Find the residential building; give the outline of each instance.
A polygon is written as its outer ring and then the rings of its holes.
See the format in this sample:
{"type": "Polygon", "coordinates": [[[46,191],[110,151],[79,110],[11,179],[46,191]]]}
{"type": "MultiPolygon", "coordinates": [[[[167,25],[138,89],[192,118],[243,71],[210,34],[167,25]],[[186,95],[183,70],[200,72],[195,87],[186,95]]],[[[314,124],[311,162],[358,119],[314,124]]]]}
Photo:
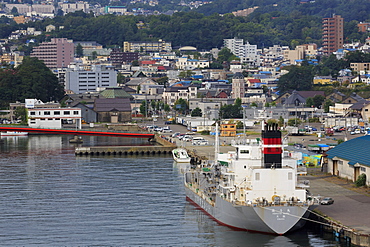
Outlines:
{"type": "Polygon", "coordinates": [[[223,137],[235,137],[236,135],[236,124],[221,124],[220,127],[220,136],[223,137]]]}
{"type": "Polygon", "coordinates": [[[111,53],[110,54],[110,60],[112,64],[112,66],[114,66],[117,68],[121,68],[123,63],[131,63],[134,61],[139,59],[139,53],[137,52],[123,52],[119,49],[113,49],[111,53]]]}
{"type": "Polygon", "coordinates": [[[176,64],[177,69],[184,70],[193,70],[198,68],[202,68],[209,67],[209,61],[207,60],[189,59],[188,57],[182,57],[177,59],[176,64]]]}
{"type": "Polygon", "coordinates": [[[173,106],[176,101],[181,98],[188,101],[191,99],[193,99],[197,98],[197,87],[193,86],[188,86],[190,87],[175,87],[165,88],[163,93],[162,96],[164,102],[171,106],[173,106]]]}
{"type": "Polygon", "coordinates": [[[360,32],[369,32],[370,30],[370,23],[366,22],[368,23],[366,23],[361,22],[357,24],[359,31],[360,32]]]}
{"type": "Polygon", "coordinates": [[[52,38],[50,42],[43,42],[38,46],[33,48],[30,57],[36,57],[40,60],[42,60],[47,67],[51,69],[56,68],[64,68],[73,62],[74,56],[74,46],[73,41],[65,38],[52,38]]]}
{"type": "Polygon", "coordinates": [[[243,39],[239,39],[235,38],[233,39],[224,39],[224,47],[228,48],[233,54],[239,57],[242,57],[244,52],[244,43],[243,39]]]}
{"type": "Polygon", "coordinates": [[[352,70],[357,72],[360,73],[361,71],[366,72],[370,72],[370,63],[350,63],[350,67],[352,70]]]}
{"type": "Polygon", "coordinates": [[[65,15],[69,13],[75,12],[77,11],[81,11],[81,10],[86,13],[88,13],[90,9],[89,3],[85,2],[78,2],[74,3],[64,2],[59,2],[58,4],[59,6],[62,10],[64,14],[65,15]]]}
{"type": "Polygon", "coordinates": [[[104,13],[107,14],[124,15],[127,13],[127,7],[123,6],[105,6],[104,9],[104,13]]]}
{"type": "Polygon", "coordinates": [[[330,54],[338,50],[339,49],[343,48],[343,28],[344,30],[343,18],[339,15],[335,15],[335,14],[330,18],[323,18],[323,31],[322,35],[323,43],[323,54],[326,55],[330,54]]]}
{"type": "Polygon", "coordinates": [[[117,72],[111,67],[106,66],[102,65],[92,65],[91,70],[86,70],[82,69],[78,66],[68,69],[65,73],[65,89],[73,92],[77,94],[87,92],[92,92],[97,91],[101,88],[105,88],[110,87],[117,86],[117,72]]]}
{"type": "Polygon", "coordinates": [[[140,41],[136,41],[132,42],[125,41],[123,44],[123,51],[126,52],[169,52],[172,50],[172,46],[170,42],[166,42],[162,40],[157,41],[159,42],[140,41]]]}

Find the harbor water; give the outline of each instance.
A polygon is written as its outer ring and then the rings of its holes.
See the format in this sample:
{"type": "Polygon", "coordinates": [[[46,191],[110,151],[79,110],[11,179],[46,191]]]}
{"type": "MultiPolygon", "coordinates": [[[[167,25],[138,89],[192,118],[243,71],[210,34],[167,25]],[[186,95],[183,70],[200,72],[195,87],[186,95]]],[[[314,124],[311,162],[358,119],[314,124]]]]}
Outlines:
{"type": "MultiPolygon", "coordinates": [[[[218,224],[186,200],[182,182],[181,168],[175,163],[170,155],[154,156],[74,156],[75,144],[68,143],[71,136],[39,135],[31,135],[27,137],[12,137],[2,138],[0,144],[0,224],[0,246],[213,246],[345,246],[337,242],[330,234],[324,235],[310,228],[306,228],[285,236],[274,236],[234,230],[218,224]]],[[[148,140],[110,137],[93,137],[85,136],[83,146],[104,145],[146,145],[148,140]]]]}

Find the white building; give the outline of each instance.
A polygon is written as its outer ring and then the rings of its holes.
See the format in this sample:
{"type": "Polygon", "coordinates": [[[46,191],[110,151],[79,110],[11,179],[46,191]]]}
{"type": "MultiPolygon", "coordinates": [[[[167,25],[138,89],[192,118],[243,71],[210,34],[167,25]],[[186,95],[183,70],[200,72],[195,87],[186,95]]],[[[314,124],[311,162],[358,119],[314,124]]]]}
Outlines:
{"type": "Polygon", "coordinates": [[[244,43],[243,39],[239,39],[233,38],[235,39],[224,39],[224,47],[228,48],[233,54],[239,57],[242,57],[244,52],[244,43]]]}
{"type": "Polygon", "coordinates": [[[91,92],[98,91],[98,88],[104,88],[108,87],[117,86],[117,72],[113,68],[109,68],[105,66],[101,65],[93,65],[89,71],[82,69],[78,66],[67,70],[65,74],[65,89],[70,90],[77,94],[80,93],[91,92]]]}
{"type": "Polygon", "coordinates": [[[74,124],[75,129],[81,129],[81,119],[82,121],[81,112],[81,108],[36,108],[32,109],[28,108],[28,123],[29,127],[36,128],[43,128],[58,129],[62,128],[62,123],[67,123],[74,124]]]}
{"type": "Polygon", "coordinates": [[[198,68],[202,68],[209,67],[209,62],[208,60],[204,60],[190,59],[186,57],[181,57],[176,61],[176,65],[177,69],[184,70],[193,70],[198,68]]]}

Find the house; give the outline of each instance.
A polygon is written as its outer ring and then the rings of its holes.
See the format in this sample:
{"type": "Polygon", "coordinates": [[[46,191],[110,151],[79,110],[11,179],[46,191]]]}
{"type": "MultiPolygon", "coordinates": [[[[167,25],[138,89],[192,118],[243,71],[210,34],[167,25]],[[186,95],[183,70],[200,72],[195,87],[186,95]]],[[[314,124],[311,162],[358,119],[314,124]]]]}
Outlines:
{"type": "Polygon", "coordinates": [[[356,103],[360,101],[364,100],[361,96],[357,95],[354,91],[352,94],[345,99],[344,98],[343,103],[352,104],[356,103]]]}
{"type": "Polygon", "coordinates": [[[236,124],[221,124],[220,127],[220,136],[223,137],[235,137],[236,135],[236,124]]]}
{"type": "Polygon", "coordinates": [[[346,97],[346,95],[342,93],[337,90],[336,89],[333,93],[329,94],[326,98],[327,100],[331,100],[332,102],[337,103],[342,102],[346,97]]]}
{"type": "Polygon", "coordinates": [[[148,94],[149,92],[149,86],[153,86],[158,85],[155,81],[149,78],[145,77],[134,77],[136,78],[132,78],[124,85],[140,93],[144,93],[148,94]]]}
{"type": "Polygon", "coordinates": [[[345,142],[331,149],[326,152],[326,156],[322,162],[324,171],[336,176],[354,181],[356,181],[361,174],[366,174],[366,185],[369,186],[370,184],[370,134],[365,136],[359,137],[345,142]]]}
{"type": "Polygon", "coordinates": [[[313,98],[317,95],[321,95],[321,96],[325,97],[325,95],[324,91],[298,91],[294,90],[290,95],[290,93],[286,93],[279,97],[276,101],[277,103],[282,104],[286,106],[304,106],[306,103],[307,98],[313,98]]]}
{"type": "Polygon", "coordinates": [[[360,118],[361,118],[366,121],[368,121],[370,118],[370,101],[364,100],[363,100],[356,103],[349,107],[353,116],[360,118]]]}
{"type": "Polygon", "coordinates": [[[131,107],[130,100],[127,98],[100,98],[95,100],[94,105],[94,111],[98,113],[97,120],[99,122],[106,122],[113,123],[126,122],[131,121],[131,107]]]}

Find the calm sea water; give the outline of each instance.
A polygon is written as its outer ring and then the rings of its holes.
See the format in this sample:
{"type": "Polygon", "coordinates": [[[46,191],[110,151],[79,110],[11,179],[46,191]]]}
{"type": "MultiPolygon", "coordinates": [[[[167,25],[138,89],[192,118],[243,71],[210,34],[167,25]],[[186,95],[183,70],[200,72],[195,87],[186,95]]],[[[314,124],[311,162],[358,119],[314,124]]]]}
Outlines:
{"type": "MultiPolygon", "coordinates": [[[[213,246],[341,246],[329,236],[324,236],[307,229],[285,236],[274,236],[237,231],[216,223],[186,200],[182,184],[182,177],[177,165],[170,156],[118,156],[80,157],[74,155],[74,145],[69,143],[70,136],[40,136],[1,138],[0,147],[0,246],[213,246]]],[[[97,145],[144,145],[146,140],[105,137],[84,137],[84,146],[97,145]]]]}

